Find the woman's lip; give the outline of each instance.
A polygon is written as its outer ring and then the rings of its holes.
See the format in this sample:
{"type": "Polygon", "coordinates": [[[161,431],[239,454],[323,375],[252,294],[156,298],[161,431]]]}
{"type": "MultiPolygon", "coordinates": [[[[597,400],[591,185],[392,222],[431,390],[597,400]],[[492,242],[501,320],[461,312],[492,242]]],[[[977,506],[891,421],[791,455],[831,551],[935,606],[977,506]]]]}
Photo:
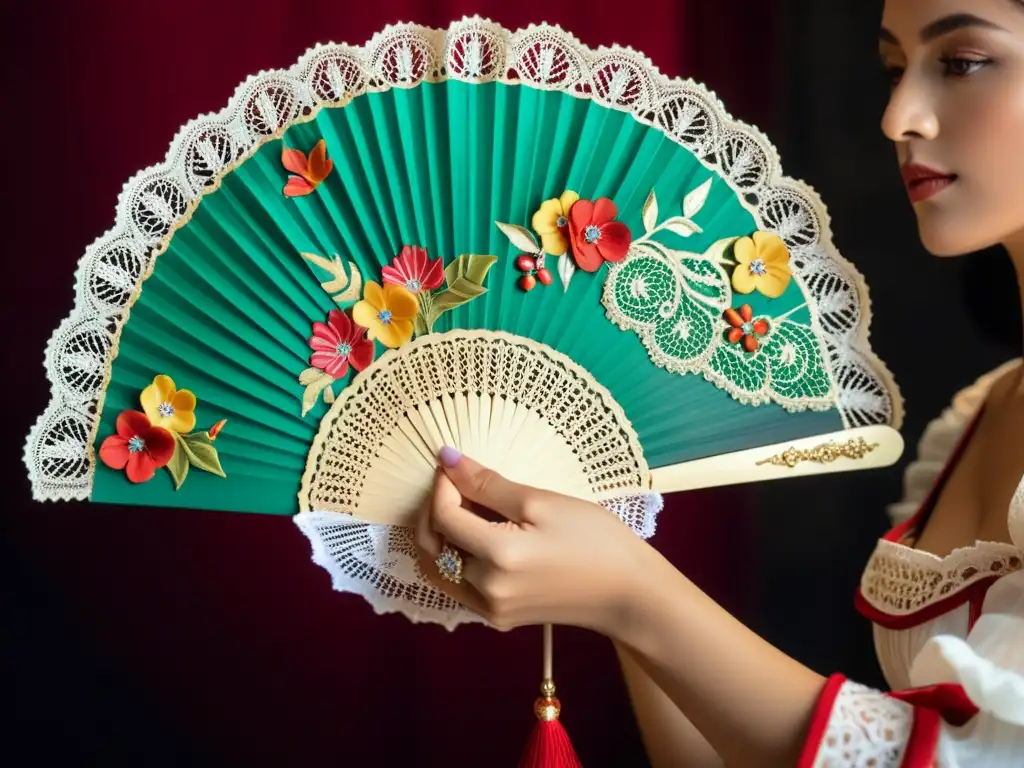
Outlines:
{"type": "Polygon", "coordinates": [[[946,176],[944,177],[933,177],[909,183],[907,186],[908,194],[912,203],[917,203],[928,199],[936,195],[954,183],[956,176],[946,176]]]}
{"type": "Polygon", "coordinates": [[[902,176],[912,202],[916,203],[927,199],[939,193],[956,181],[956,175],[943,173],[922,165],[912,164],[905,164],[901,169],[902,176]]]}

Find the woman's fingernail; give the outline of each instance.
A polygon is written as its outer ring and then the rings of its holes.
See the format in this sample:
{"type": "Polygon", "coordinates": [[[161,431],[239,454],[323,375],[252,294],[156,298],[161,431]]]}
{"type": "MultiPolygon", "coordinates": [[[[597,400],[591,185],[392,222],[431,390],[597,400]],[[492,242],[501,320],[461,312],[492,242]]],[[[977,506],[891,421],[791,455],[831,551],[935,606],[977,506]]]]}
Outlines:
{"type": "Polygon", "coordinates": [[[449,446],[444,446],[439,453],[439,457],[442,464],[446,467],[453,467],[458,464],[462,457],[461,452],[454,448],[449,446]]]}

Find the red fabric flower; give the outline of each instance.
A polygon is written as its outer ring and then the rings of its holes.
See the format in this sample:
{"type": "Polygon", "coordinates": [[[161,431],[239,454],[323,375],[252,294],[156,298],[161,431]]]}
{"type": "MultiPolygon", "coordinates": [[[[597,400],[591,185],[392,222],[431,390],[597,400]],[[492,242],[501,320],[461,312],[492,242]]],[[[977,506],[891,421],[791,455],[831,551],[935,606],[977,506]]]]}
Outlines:
{"type": "Polygon", "coordinates": [[[731,327],[727,334],[727,338],[730,343],[742,343],[745,350],[750,353],[755,352],[759,346],[758,337],[764,336],[768,332],[769,328],[767,321],[763,319],[753,320],[752,307],[748,304],[744,304],[737,310],[732,308],[725,310],[724,317],[731,327]]]}
{"type": "Polygon", "coordinates": [[[366,338],[366,329],[354,323],[345,312],[336,309],[329,312],[327,325],[318,321],[313,324],[313,335],[309,340],[309,345],[313,351],[310,360],[311,365],[323,371],[335,379],[343,377],[347,372],[350,364],[356,371],[362,371],[373,362],[375,350],[374,343],[366,338]]]}
{"type": "Polygon", "coordinates": [[[153,426],[145,414],[137,411],[127,410],[119,415],[116,422],[116,434],[106,438],[100,447],[99,456],[103,463],[115,470],[125,470],[129,480],[134,483],[145,483],[154,476],[156,469],[166,466],[174,454],[175,444],[172,434],[164,428],[153,426]]]}
{"type": "Polygon", "coordinates": [[[582,270],[595,273],[605,261],[618,262],[624,258],[631,242],[631,232],[625,224],[614,220],[617,215],[617,206],[609,198],[600,198],[593,202],[581,199],[574,203],[569,214],[569,226],[570,244],[575,261],[582,270]]]}
{"type": "Polygon", "coordinates": [[[382,273],[384,282],[403,286],[412,293],[416,294],[424,290],[434,290],[442,284],[444,275],[441,258],[430,260],[426,248],[406,245],[402,249],[399,255],[394,258],[391,266],[383,266],[382,273]]]}

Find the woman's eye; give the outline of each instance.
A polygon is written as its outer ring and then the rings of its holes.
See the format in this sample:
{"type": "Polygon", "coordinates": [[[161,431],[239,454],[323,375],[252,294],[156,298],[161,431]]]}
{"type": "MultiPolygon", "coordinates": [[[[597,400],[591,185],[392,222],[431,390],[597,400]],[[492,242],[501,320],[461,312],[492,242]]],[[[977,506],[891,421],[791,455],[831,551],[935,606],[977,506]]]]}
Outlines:
{"type": "Polygon", "coordinates": [[[904,72],[904,67],[888,66],[890,67],[885,67],[884,72],[886,80],[894,87],[899,84],[904,72]]]}
{"type": "Polygon", "coordinates": [[[943,58],[942,62],[945,68],[945,75],[953,77],[965,77],[975,73],[990,63],[990,60],[985,60],[958,58],[943,58]]]}

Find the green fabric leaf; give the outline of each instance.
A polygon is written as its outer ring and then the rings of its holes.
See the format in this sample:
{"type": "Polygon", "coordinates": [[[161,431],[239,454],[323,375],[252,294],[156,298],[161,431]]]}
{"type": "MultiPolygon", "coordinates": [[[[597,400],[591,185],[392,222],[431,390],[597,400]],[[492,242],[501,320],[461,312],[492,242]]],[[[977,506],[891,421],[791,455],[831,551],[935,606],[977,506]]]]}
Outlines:
{"type": "Polygon", "coordinates": [[[494,255],[464,254],[452,261],[445,269],[446,280],[450,289],[461,277],[481,287],[489,270],[498,259],[494,255]]]}
{"type": "Polygon", "coordinates": [[[185,451],[182,445],[182,437],[177,433],[172,433],[175,440],[175,447],[170,462],[165,466],[175,482],[175,490],[179,490],[187,476],[189,468],[189,461],[185,451]]]}
{"type": "Polygon", "coordinates": [[[184,453],[191,464],[199,469],[223,477],[227,477],[220,463],[218,452],[209,437],[204,433],[194,433],[180,437],[180,443],[184,453]]]}
{"type": "Polygon", "coordinates": [[[452,261],[445,270],[447,289],[433,296],[427,321],[430,328],[440,315],[486,293],[483,283],[489,270],[497,260],[495,256],[477,255],[463,255],[452,261]]]}

